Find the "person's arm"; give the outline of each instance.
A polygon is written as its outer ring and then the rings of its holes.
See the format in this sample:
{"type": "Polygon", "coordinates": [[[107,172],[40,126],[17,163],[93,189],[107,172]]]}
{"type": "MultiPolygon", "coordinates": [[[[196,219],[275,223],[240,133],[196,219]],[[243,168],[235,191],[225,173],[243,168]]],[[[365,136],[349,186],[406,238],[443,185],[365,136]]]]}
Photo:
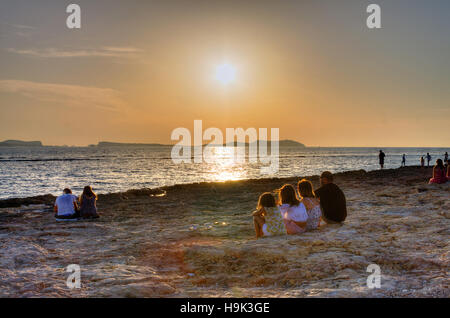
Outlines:
{"type": "Polygon", "coordinates": [[[433,167],[433,176],[431,177],[436,178],[436,167],[433,167]]]}
{"type": "Polygon", "coordinates": [[[310,210],[312,209],[312,205],[310,201],[308,200],[302,199],[300,202],[305,205],[306,210],[310,210]]]}
{"type": "Polygon", "coordinates": [[[79,209],[78,203],[78,199],[75,195],[74,198],[73,203],[75,211],[78,211],[79,209]]]}
{"type": "Polygon", "coordinates": [[[305,206],[303,203],[300,203],[298,207],[295,208],[295,213],[292,217],[291,221],[295,223],[298,226],[302,228],[305,228],[306,226],[308,217],[305,206]]]}
{"type": "Polygon", "coordinates": [[[298,226],[302,228],[306,228],[307,222],[303,222],[291,221],[293,222],[298,226]]]}
{"type": "Polygon", "coordinates": [[[257,210],[256,210],[252,212],[252,216],[262,216],[263,212],[264,214],[264,209],[262,208],[257,210]]]}

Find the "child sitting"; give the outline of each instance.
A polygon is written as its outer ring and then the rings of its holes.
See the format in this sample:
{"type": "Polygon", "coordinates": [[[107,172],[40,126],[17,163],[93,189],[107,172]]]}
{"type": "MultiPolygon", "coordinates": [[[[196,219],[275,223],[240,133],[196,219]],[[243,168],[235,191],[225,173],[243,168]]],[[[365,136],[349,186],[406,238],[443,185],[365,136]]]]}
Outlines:
{"type": "Polygon", "coordinates": [[[252,213],[254,221],[254,225],[256,234],[256,238],[264,236],[282,235],[287,233],[286,231],[281,213],[277,205],[276,204],[275,199],[271,193],[267,192],[262,194],[259,198],[257,206],[257,210],[252,213]]]}

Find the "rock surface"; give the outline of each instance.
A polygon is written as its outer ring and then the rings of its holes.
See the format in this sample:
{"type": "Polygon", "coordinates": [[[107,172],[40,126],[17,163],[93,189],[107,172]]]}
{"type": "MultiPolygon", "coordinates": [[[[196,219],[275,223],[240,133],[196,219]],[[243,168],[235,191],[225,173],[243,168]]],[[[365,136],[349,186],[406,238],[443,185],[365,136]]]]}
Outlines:
{"type": "MultiPolygon", "coordinates": [[[[443,185],[426,185],[432,170],[408,167],[400,169],[369,172],[357,171],[338,174],[335,180],[347,196],[349,215],[344,225],[325,225],[319,230],[296,236],[285,236],[255,240],[250,212],[254,209],[259,194],[279,187],[285,183],[295,184],[299,178],[281,179],[266,179],[230,182],[181,185],[153,190],[144,189],[99,196],[98,205],[101,218],[95,221],[55,222],[51,209],[52,197],[13,200],[8,203],[0,201],[0,260],[0,297],[212,297],[216,296],[235,297],[450,297],[449,282],[450,257],[449,240],[450,183],[443,185]],[[65,285],[69,274],[65,269],[69,264],[79,264],[81,268],[81,288],[71,290],[65,285]],[[366,270],[369,264],[377,264],[381,270],[381,289],[368,289],[366,282],[369,274],[366,270]]],[[[319,180],[316,176],[309,178],[317,188],[319,180]]]]}

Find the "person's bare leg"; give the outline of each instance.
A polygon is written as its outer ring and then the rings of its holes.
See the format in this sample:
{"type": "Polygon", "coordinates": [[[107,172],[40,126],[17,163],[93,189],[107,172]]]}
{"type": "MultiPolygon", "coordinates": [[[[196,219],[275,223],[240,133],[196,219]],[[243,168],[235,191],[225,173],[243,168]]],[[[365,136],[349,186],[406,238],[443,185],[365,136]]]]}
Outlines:
{"type": "Polygon", "coordinates": [[[256,236],[256,238],[262,237],[263,236],[262,227],[264,224],[265,223],[264,218],[263,218],[259,216],[255,216],[253,217],[255,230],[256,236]]]}

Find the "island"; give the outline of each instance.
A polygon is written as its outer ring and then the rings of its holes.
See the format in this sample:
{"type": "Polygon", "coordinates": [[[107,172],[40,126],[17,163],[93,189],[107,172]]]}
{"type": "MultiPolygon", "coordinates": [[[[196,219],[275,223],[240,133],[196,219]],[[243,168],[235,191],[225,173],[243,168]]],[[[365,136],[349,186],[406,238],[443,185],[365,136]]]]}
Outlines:
{"type": "Polygon", "coordinates": [[[38,141],[29,141],[11,140],[5,140],[7,141],[0,142],[0,147],[43,147],[42,142],[38,141]]]}
{"type": "MultiPolygon", "coordinates": [[[[131,146],[152,147],[169,147],[174,145],[172,144],[146,143],[128,143],[110,142],[102,141],[95,145],[88,145],[91,147],[126,147],[131,146]]],[[[285,139],[287,140],[279,140],[279,147],[298,147],[305,148],[306,146],[299,142],[292,140],[285,139]]],[[[234,147],[235,146],[244,146],[249,147],[249,142],[243,143],[234,142],[234,147]]],[[[232,146],[233,143],[224,144],[221,146],[232,146]]],[[[271,145],[271,140],[267,141],[267,146],[270,147],[271,145]]],[[[255,141],[259,143],[265,142],[264,140],[255,141]]],[[[201,146],[206,146],[210,144],[204,144],[201,146]]],[[[212,146],[214,145],[209,145],[212,146]]],[[[221,145],[216,145],[219,146],[221,145]]]]}

